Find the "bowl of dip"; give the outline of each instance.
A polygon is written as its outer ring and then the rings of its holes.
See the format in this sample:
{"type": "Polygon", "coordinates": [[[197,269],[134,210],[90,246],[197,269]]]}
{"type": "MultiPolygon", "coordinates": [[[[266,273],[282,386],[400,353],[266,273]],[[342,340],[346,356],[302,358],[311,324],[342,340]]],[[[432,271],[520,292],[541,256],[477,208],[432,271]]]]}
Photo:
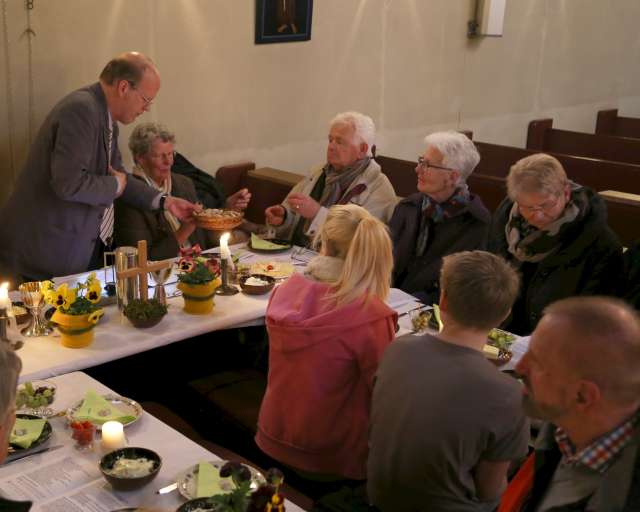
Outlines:
{"type": "Polygon", "coordinates": [[[244,293],[252,295],[262,295],[270,292],[273,288],[276,281],[274,277],[269,276],[262,274],[251,274],[247,276],[243,276],[240,280],[240,287],[244,293]]]}
{"type": "Polygon", "coordinates": [[[144,486],[156,477],[162,464],[161,457],[155,452],[146,448],[134,447],[125,447],[108,453],[102,457],[99,466],[100,470],[105,478],[112,486],[115,490],[122,491],[128,491],[138,489],[144,486]]]}

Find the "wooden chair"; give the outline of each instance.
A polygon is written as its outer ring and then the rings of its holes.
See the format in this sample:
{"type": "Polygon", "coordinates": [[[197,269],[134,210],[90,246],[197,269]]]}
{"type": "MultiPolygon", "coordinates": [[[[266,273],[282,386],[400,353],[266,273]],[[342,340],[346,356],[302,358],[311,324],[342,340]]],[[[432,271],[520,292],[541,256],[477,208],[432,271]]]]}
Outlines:
{"type": "Polygon", "coordinates": [[[558,129],[553,128],[553,119],[541,119],[529,122],[526,148],[534,151],[549,152],[636,164],[640,164],[640,139],[613,136],[609,135],[598,135],[558,129]]]}
{"type": "Polygon", "coordinates": [[[597,117],[595,133],[599,135],[610,135],[622,137],[640,138],[640,118],[622,117],[618,115],[618,109],[599,110],[597,117]]]}

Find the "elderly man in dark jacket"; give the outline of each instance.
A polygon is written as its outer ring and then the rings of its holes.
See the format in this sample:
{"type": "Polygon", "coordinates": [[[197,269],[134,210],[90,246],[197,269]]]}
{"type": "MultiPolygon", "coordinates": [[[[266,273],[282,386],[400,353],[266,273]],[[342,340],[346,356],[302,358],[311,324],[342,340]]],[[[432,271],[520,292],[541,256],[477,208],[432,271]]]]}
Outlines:
{"type": "Polygon", "coordinates": [[[520,271],[522,278],[521,292],[513,308],[511,317],[503,327],[513,332],[524,335],[532,332],[540,318],[545,307],[557,300],[576,295],[614,295],[618,287],[623,266],[621,245],[607,223],[606,203],[593,191],[569,181],[561,164],[555,158],[545,154],[536,154],[518,161],[511,169],[507,179],[508,195],[495,211],[489,238],[489,250],[505,258],[520,271]]]}
{"type": "Polygon", "coordinates": [[[466,250],[485,249],[491,216],[479,197],[469,192],[466,181],[481,159],[472,141],[462,134],[451,131],[433,133],[425,138],[426,151],[419,159],[416,169],[418,192],[400,201],[395,209],[389,225],[394,246],[394,286],[412,294],[429,305],[439,299],[439,274],[443,256],[466,250]]]}

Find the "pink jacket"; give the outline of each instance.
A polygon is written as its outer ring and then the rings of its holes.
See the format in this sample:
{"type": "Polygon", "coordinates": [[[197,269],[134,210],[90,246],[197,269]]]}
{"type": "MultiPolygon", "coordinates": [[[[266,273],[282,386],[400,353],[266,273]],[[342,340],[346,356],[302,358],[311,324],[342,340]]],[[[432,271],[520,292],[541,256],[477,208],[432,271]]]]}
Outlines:
{"type": "Polygon", "coordinates": [[[270,343],[268,387],[260,409],[256,442],[263,451],[282,463],[304,471],[337,475],[352,479],[366,479],[368,425],[373,379],[384,350],[395,337],[396,313],[380,300],[374,298],[367,303],[359,300],[336,309],[321,299],[328,293],[329,285],[296,274],[273,291],[267,310],[266,320],[270,343]]]}

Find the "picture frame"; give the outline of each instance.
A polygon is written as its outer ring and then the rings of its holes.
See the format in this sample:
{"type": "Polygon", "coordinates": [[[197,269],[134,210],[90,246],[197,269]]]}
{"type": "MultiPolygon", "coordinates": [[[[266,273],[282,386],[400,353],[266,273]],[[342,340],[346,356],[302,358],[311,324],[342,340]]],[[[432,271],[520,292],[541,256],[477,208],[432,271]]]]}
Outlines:
{"type": "Polygon", "coordinates": [[[255,44],[265,44],[289,42],[308,41],[311,37],[311,31],[313,7],[313,0],[256,0],[255,37],[255,44]]]}

